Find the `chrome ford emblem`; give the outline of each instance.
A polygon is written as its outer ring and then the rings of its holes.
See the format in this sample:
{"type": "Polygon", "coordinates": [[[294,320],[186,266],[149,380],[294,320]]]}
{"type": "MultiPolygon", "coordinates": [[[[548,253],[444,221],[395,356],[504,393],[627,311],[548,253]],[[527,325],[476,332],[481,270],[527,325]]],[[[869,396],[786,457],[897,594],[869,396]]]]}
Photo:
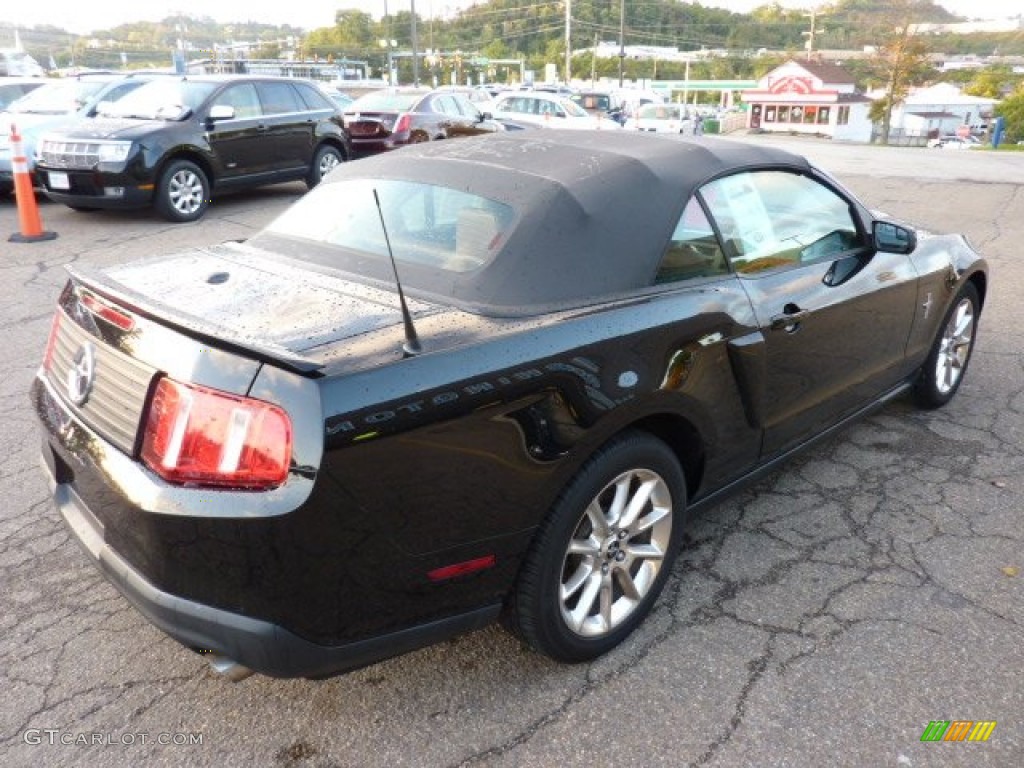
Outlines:
{"type": "Polygon", "coordinates": [[[95,358],[93,346],[90,342],[85,342],[76,352],[66,376],[66,387],[68,396],[72,403],[81,407],[87,400],[92,390],[95,376],[95,358]]]}

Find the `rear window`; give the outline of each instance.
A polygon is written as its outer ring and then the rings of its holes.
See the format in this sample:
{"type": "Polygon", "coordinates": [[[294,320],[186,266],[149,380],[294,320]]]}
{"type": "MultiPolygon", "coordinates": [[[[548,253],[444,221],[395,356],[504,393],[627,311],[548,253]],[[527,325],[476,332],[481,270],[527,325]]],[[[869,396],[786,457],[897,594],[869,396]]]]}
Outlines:
{"type": "MultiPolygon", "coordinates": [[[[318,186],[268,226],[264,233],[312,242],[383,261],[388,260],[388,246],[373,192],[379,196],[384,223],[396,261],[457,273],[470,272],[492,261],[509,234],[514,217],[514,210],[506,204],[448,187],[400,180],[364,179],[348,179],[318,186]]],[[[341,253],[336,267],[344,268],[341,253]]]]}
{"type": "Polygon", "coordinates": [[[350,112],[369,112],[380,111],[384,112],[407,111],[413,108],[423,97],[424,93],[404,93],[389,91],[380,91],[365,95],[356,100],[346,109],[350,112]]]}

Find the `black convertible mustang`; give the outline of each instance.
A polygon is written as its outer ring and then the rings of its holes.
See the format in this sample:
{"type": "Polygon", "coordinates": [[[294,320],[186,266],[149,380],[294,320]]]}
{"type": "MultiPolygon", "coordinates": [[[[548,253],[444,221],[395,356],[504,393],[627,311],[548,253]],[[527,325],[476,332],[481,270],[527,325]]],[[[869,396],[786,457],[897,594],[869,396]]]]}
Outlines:
{"type": "Polygon", "coordinates": [[[754,145],[604,132],[542,131],[433,143],[346,164],[254,238],[96,271],[72,267],[32,391],[56,504],[81,543],[110,579],[148,619],[187,646],[210,654],[223,673],[321,677],[352,669],[503,617],[535,648],[561,661],[590,660],[621,642],[649,613],[679,549],[687,516],[872,407],[908,391],[926,408],[952,399],[966,371],[988,285],[987,265],[960,235],[933,235],[877,218],[832,179],[798,156],[754,145]]]}

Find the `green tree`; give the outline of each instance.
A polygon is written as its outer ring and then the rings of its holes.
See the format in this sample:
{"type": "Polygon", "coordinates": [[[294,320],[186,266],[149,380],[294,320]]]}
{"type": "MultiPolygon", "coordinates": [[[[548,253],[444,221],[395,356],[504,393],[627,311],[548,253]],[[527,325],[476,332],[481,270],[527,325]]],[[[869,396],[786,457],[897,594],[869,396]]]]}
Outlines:
{"type": "Polygon", "coordinates": [[[869,113],[872,120],[881,123],[881,144],[888,144],[893,107],[905,99],[911,87],[926,80],[933,71],[928,55],[928,49],[923,39],[912,33],[912,26],[917,3],[913,0],[890,0],[889,13],[879,20],[889,29],[883,35],[874,62],[884,83],[884,96],[873,103],[869,113]]]}
{"type": "Polygon", "coordinates": [[[1008,142],[1015,142],[1024,140],[1024,84],[1022,84],[1008,97],[995,107],[994,113],[1005,120],[1005,129],[1004,140],[1008,142]]]}
{"type": "Polygon", "coordinates": [[[987,98],[1000,99],[1018,78],[1012,71],[1009,66],[993,66],[978,71],[964,89],[969,95],[987,98]]]}

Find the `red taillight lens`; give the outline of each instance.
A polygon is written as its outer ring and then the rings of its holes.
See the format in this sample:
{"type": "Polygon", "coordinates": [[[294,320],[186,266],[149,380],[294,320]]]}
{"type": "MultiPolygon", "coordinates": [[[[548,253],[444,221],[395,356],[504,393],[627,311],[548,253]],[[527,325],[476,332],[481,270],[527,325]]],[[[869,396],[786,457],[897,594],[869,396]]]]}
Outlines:
{"type": "Polygon", "coordinates": [[[268,489],[282,484],[286,478],[291,456],[292,431],[290,420],[282,409],[270,403],[163,378],[158,383],[147,417],[142,452],[142,460],[161,477],[174,483],[247,489],[268,489]]]}
{"type": "Polygon", "coordinates": [[[401,115],[396,122],[392,133],[398,133],[407,132],[411,129],[412,123],[411,115],[407,113],[401,115]]]}
{"type": "Polygon", "coordinates": [[[80,289],[80,297],[81,303],[95,315],[104,319],[124,331],[131,331],[134,327],[134,319],[127,313],[107,303],[88,291],[80,289]]]}

